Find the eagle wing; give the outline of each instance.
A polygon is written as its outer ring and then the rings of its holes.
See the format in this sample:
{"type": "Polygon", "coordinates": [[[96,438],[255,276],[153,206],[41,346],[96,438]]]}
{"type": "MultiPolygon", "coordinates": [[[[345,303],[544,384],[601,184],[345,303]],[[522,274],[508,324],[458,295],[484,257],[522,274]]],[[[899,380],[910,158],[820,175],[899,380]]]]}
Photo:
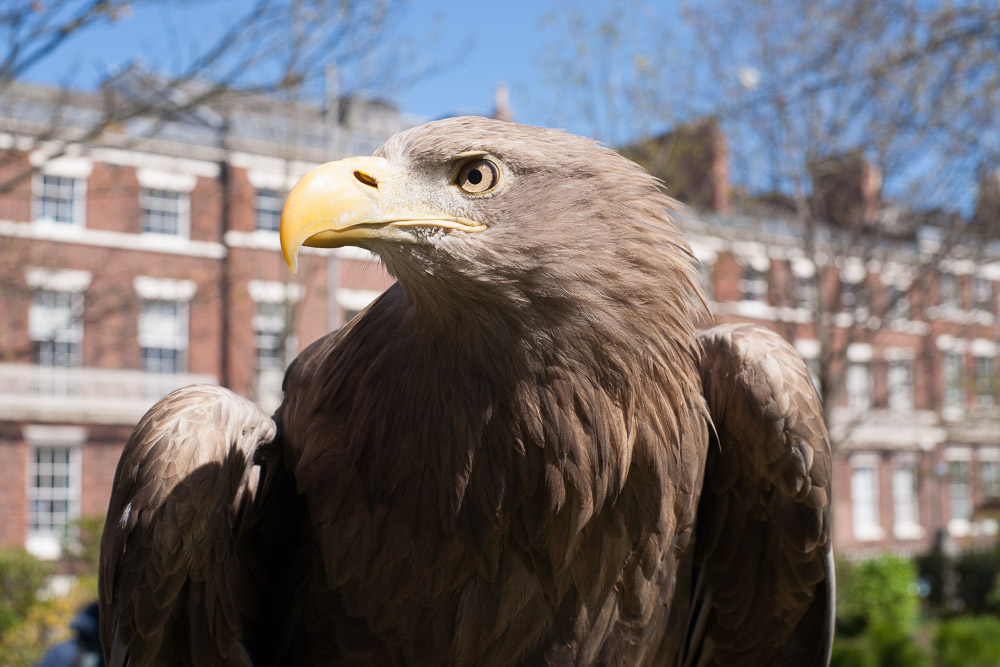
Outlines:
{"type": "Polygon", "coordinates": [[[212,385],[195,385],[175,391],[154,405],[136,426],[125,447],[116,471],[106,527],[102,539],[99,589],[101,637],[108,665],[251,665],[251,661],[240,635],[247,633],[244,619],[260,609],[263,602],[254,578],[264,576],[267,540],[260,540],[260,531],[275,523],[268,513],[283,513],[278,488],[287,483],[274,447],[277,426],[256,405],[228,390],[212,385]]]}
{"type": "Polygon", "coordinates": [[[773,331],[751,325],[721,325],[701,333],[704,350],[701,372],[705,395],[715,427],[697,519],[696,560],[699,568],[688,632],[688,648],[679,665],[780,665],[811,666],[828,664],[833,632],[834,578],[831,544],[831,450],[821,404],[805,364],[794,348],[773,331]]]}

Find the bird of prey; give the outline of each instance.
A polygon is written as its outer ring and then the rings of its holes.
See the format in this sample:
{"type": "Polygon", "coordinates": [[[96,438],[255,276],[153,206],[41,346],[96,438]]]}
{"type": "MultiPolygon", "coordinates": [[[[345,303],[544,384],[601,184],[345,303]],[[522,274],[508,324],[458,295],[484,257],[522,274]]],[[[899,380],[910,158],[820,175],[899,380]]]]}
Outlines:
{"type": "Polygon", "coordinates": [[[128,441],[117,469],[101,554],[101,633],[109,665],[682,665],[824,665],[829,661],[834,601],[830,533],[830,449],[819,400],[802,359],[777,334],[747,324],[696,330],[705,309],[693,256],[669,214],[674,204],[642,168],[591,140],[558,131],[465,116],[437,121],[395,135],[372,156],[331,162],[308,174],[288,196],[280,231],[284,256],[294,271],[300,246],[360,246],[376,254],[398,281],[351,323],[308,346],[286,371],[283,403],[272,418],[229,390],[199,385],[169,394],[143,417],[128,441]]]}

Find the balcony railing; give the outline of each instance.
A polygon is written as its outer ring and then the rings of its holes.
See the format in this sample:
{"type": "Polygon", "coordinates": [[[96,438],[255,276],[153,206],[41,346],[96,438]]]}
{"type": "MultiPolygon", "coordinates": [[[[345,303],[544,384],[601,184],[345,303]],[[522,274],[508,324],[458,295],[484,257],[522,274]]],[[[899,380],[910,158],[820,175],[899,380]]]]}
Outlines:
{"type": "Polygon", "coordinates": [[[162,374],[131,370],[116,370],[93,368],[59,368],[17,364],[0,364],[0,419],[112,424],[133,424],[161,397],[179,387],[199,383],[217,383],[216,376],[188,374],[162,374]]]}

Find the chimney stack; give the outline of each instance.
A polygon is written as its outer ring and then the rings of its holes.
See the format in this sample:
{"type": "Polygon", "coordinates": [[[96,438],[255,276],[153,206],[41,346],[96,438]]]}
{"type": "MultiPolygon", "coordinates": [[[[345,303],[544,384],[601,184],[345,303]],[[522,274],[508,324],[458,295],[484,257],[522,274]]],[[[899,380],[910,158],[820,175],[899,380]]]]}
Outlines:
{"type": "Polygon", "coordinates": [[[621,151],[623,155],[637,162],[663,181],[668,194],[695,209],[710,210],[724,213],[730,210],[728,147],[723,133],[716,119],[707,119],[679,126],[669,133],[628,146],[621,151]]]}
{"type": "Polygon", "coordinates": [[[813,185],[812,212],[815,217],[835,225],[844,227],[875,222],[880,208],[882,179],[881,172],[867,161],[859,149],[844,154],[813,161],[809,165],[813,185]]]}
{"type": "Polygon", "coordinates": [[[494,107],[493,118],[500,120],[507,121],[513,120],[513,114],[509,100],[509,90],[506,83],[500,83],[496,85],[494,93],[494,107]]]}

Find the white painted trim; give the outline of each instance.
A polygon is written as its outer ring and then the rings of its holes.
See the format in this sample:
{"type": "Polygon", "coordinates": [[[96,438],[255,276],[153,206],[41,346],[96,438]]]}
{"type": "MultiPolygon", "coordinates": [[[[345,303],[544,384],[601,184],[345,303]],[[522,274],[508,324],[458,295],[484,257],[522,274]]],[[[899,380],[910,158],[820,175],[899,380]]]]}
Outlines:
{"type": "Polygon", "coordinates": [[[978,267],[976,273],[981,277],[995,281],[1000,281],[1000,262],[991,262],[978,267]]]}
{"type": "Polygon", "coordinates": [[[86,270],[52,269],[37,267],[31,267],[26,270],[26,282],[32,288],[66,292],[84,292],[92,282],[92,274],[86,270]]]}
{"type": "Polygon", "coordinates": [[[219,164],[211,161],[177,157],[126,149],[103,147],[98,147],[91,150],[90,154],[94,161],[121,166],[127,166],[137,168],[147,168],[208,178],[218,178],[220,171],[219,164]]]}
{"type": "Polygon", "coordinates": [[[917,350],[914,348],[906,347],[888,346],[883,351],[883,357],[888,361],[910,361],[915,359],[917,350]]]}
{"type": "Polygon", "coordinates": [[[997,356],[997,343],[991,340],[982,338],[977,338],[972,340],[969,346],[969,350],[974,356],[985,357],[997,356]]]}
{"type": "Polygon", "coordinates": [[[137,294],[143,299],[177,301],[191,301],[197,289],[197,284],[192,280],[181,280],[165,278],[159,278],[144,276],[136,276],[133,282],[137,294]]]}
{"type": "Polygon", "coordinates": [[[973,449],[970,447],[946,447],[943,452],[943,458],[947,461],[971,461],[973,458],[973,449]]]}
{"type": "Polygon", "coordinates": [[[821,345],[819,340],[813,339],[797,339],[794,344],[795,348],[804,359],[816,359],[820,356],[821,345]]]}
{"type": "Polygon", "coordinates": [[[969,535],[971,531],[971,524],[969,520],[965,519],[950,519],[947,524],[948,533],[953,536],[963,537],[969,535]]]}
{"type": "Polygon", "coordinates": [[[75,446],[82,445],[87,440],[87,429],[79,426],[59,426],[30,424],[23,427],[23,438],[34,446],[75,446]]]}
{"type": "Polygon", "coordinates": [[[29,154],[29,162],[41,172],[48,175],[86,180],[93,171],[93,161],[90,157],[68,156],[63,156],[52,158],[43,150],[36,150],[29,154]]]}
{"type": "Polygon", "coordinates": [[[790,267],[793,274],[801,278],[811,278],[815,276],[816,271],[816,267],[813,261],[806,257],[794,257],[790,263],[790,267]]]}
{"type": "Polygon", "coordinates": [[[963,259],[945,258],[940,261],[939,268],[942,273],[949,273],[957,275],[968,275],[974,272],[976,268],[975,262],[968,259],[963,259]]]}
{"type": "Polygon", "coordinates": [[[0,220],[0,237],[11,237],[61,243],[72,243],[90,246],[161,253],[216,259],[220,259],[226,256],[226,247],[220,243],[177,237],[175,243],[164,243],[165,240],[176,238],[154,234],[135,234],[105,230],[78,228],[65,225],[30,223],[0,220]],[[57,236],[53,234],[54,228],[64,232],[57,236]]]}
{"type": "Polygon", "coordinates": [[[899,539],[922,539],[926,534],[926,530],[918,524],[910,522],[906,522],[904,523],[898,523],[894,524],[893,531],[895,537],[899,539]]]}
{"type": "Polygon", "coordinates": [[[915,268],[894,262],[887,262],[881,269],[879,276],[881,282],[886,285],[890,285],[902,290],[906,290],[910,288],[915,277],[915,268]]]}
{"type": "Polygon", "coordinates": [[[846,356],[848,361],[858,363],[866,363],[871,361],[873,357],[873,350],[871,344],[863,343],[852,343],[847,347],[846,356]]]}
{"type": "Polygon", "coordinates": [[[982,447],[977,450],[977,459],[983,461],[1000,461],[1000,448],[992,447],[982,447]]]}
{"type": "Polygon", "coordinates": [[[337,290],[336,296],[338,305],[347,310],[358,311],[363,310],[383,293],[375,290],[362,290],[342,288],[337,290]]]}
{"type": "Polygon", "coordinates": [[[300,301],[304,294],[302,285],[294,283],[284,283],[276,281],[268,281],[250,280],[248,284],[248,291],[252,300],[258,303],[286,303],[290,301],[300,301]]]}
{"type": "Polygon", "coordinates": [[[863,261],[856,257],[847,257],[843,259],[843,265],[840,272],[840,277],[843,282],[855,284],[863,282],[867,274],[867,270],[863,261]]]}
{"type": "Polygon", "coordinates": [[[856,453],[849,456],[849,465],[853,468],[878,468],[882,460],[880,455],[876,453],[856,453]]]}
{"type": "Polygon", "coordinates": [[[197,175],[165,171],[149,168],[139,168],[136,172],[137,179],[141,187],[145,188],[190,193],[197,184],[197,175]]]}
{"type": "Polygon", "coordinates": [[[954,337],[950,334],[942,334],[935,339],[936,346],[940,351],[957,352],[965,352],[968,348],[968,341],[954,337]]]}

